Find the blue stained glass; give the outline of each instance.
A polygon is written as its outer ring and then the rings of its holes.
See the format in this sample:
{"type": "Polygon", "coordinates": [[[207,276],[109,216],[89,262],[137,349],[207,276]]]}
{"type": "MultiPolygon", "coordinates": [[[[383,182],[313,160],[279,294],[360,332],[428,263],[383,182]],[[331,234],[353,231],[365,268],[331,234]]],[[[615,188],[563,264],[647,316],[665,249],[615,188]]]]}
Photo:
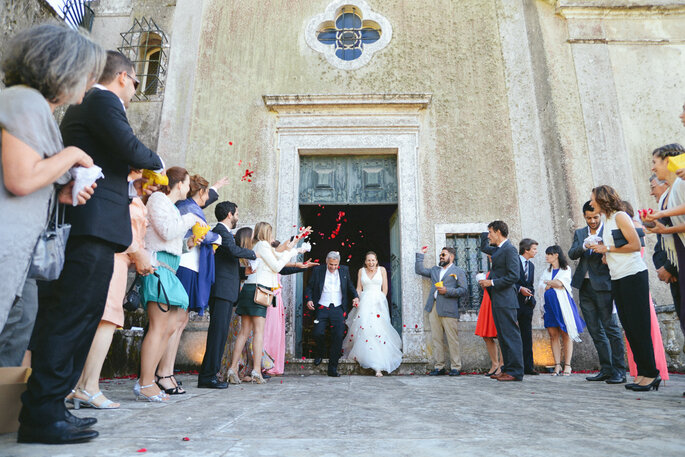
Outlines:
{"type": "Polygon", "coordinates": [[[362,29],[361,34],[362,40],[364,44],[370,44],[375,42],[380,39],[380,34],[378,30],[366,28],[368,29],[362,29]]]}
{"type": "Polygon", "coordinates": [[[317,38],[321,43],[334,46],[336,56],[341,59],[348,61],[358,59],[362,54],[364,45],[374,43],[380,39],[381,31],[371,27],[365,27],[360,16],[354,13],[347,12],[342,14],[336,19],[335,28],[326,28],[317,33],[317,38]]]}

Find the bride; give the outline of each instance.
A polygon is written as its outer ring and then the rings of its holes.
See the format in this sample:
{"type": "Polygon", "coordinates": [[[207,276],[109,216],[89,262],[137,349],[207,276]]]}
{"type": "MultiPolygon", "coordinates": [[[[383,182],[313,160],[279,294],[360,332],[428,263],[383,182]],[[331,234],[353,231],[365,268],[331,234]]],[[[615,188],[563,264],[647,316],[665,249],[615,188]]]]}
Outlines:
{"type": "Polygon", "coordinates": [[[383,376],[381,371],[392,372],[400,365],[402,358],[401,347],[402,343],[401,338],[391,324],[386,296],[388,291],[388,284],[387,273],[384,267],[378,265],[377,255],[373,252],[368,252],[365,257],[365,267],[359,270],[357,289],[360,298],[359,305],[351,310],[346,321],[348,333],[344,343],[344,353],[347,359],[356,360],[363,368],[370,368],[376,370],[376,376],[383,376]]]}

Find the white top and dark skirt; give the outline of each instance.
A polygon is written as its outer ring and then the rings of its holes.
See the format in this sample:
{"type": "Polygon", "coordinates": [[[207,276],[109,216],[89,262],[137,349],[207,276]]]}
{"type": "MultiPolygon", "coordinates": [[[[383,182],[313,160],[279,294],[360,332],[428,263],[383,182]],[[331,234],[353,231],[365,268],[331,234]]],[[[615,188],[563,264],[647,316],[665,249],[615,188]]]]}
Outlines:
{"type": "Polygon", "coordinates": [[[571,294],[571,267],[563,269],[551,269],[547,268],[543,272],[538,288],[544,295],[544,324],[545,328],[549,328],[553,327],[560,328],[575,342],[581,342],[579,334],[583,332],[586,326],[585,322],[580,316],[577,306],[571,294]],[[561,289],[552,287],[546,290],[545,280],[560,280],[564,287],[561,289]]]}

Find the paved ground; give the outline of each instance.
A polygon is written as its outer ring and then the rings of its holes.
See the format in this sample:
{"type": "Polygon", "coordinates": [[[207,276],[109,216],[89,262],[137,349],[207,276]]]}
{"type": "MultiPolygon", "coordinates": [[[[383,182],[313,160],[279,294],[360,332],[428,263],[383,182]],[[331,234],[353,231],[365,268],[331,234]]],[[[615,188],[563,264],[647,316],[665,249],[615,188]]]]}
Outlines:
{"type": "Polygon", "coordinates": [[[179,376],[189,392],[165,404],[135,402],[130,391],[133,380],[113,380],[102,384],[106,395],[123,403],[120,410],[81,410],[76,414],[97,416],[100,437],[90,443],[66,446],[17,445],[16,434],[0,435],[0,456],[136,456],[143,447],[149,456],[415,456],[604,456],[655,455],[662,456],[685,456],[685,375],[677,375],[657,392],[643,393],[628,392],[622,387],[584,381],[584,375],[575,374],[569,377],[529,376],[521,383],[500,383],[478,375],[458,377],[390,376],[379,379],[369,376],[346,376],[336,379],[320,376],[289,376],[273,379],[266,385],[235,385],[224,391],[196,389],[194,376],[179,376]]]}

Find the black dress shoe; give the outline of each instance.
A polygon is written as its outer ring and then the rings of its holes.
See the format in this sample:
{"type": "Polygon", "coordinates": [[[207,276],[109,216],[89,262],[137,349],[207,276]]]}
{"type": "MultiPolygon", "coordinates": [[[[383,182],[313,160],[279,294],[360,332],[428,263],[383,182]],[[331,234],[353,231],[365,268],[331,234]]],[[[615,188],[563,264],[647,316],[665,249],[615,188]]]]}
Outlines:
{"type": "Polygon", "coordinates": [[[460,370],[452,369],[451,369],[448,374],[450,376],[459,376],[462,374],[458,371],[460,370]]]}
{"type": "Polygon", "coordinates": [[[262,371],[262,375],[263,379],[269,379],[271,378],[271,374],[270,376],[266,371],[262,371]]]}
{"type": "Polygon", "coordinates": [[[329,370],[327,373],[328,376],[331,377],[339,377],[341,376],[338,372],[337,370],[329,370]]]}
{"type": "Polygon", "coordinates": [[[605,381],[612,378],[611,374],[600,372],[597,375],[585,377],[587,381],[605,381]]]}
{"type": "Polygon", "coordinates": [[[611,377],[605,381],[608,384],[621,384],[626,383],[626,377],[624,376],[616,375],[611,377]]]}
{"type": "Polygon", "coordinates": [[[88,428],[97,423],[97,419],[93,417],[86,417],[82,418],[74,415],[66,409],[65,411],[65,421],[78,428],[83,429],[88,428]]]}
{"type": "Polygon", "coordinates": [[[228,383],[223,381],[219,381],[216,376],[210,379],[202,381],[198,380],[198,388],[223,389],[228,388],[228,383]]]}
{"type": "Polygon", "coordinates": [[[321,364],[322,360],[323,359],[319,357],[314,359],[314,365],[317,366],[321,364]]]}
{"type": "Polygon", "coordinates": [[[24,423],[21,424],[18,431],[17,442],[22,443],[66,444],[85,442],[97,437],[99,433],[93,430],[83,430],[71,424],[65,420],[63,420],[40,426],[35,426],[24,423]]]}
{"type": "Polygon", "coordinates": [[[441,369],[434,369],[427,374],[430,376],[435,376],[446,375],[447,373],[445,369],[443,368],[441,369]]]}
{"type": "Polygon", "coordinates": [[[524,371],[524,374],[527,375],[539,375],[540,373],[534,370],[527,370],[529,371],[524,371]]]}

